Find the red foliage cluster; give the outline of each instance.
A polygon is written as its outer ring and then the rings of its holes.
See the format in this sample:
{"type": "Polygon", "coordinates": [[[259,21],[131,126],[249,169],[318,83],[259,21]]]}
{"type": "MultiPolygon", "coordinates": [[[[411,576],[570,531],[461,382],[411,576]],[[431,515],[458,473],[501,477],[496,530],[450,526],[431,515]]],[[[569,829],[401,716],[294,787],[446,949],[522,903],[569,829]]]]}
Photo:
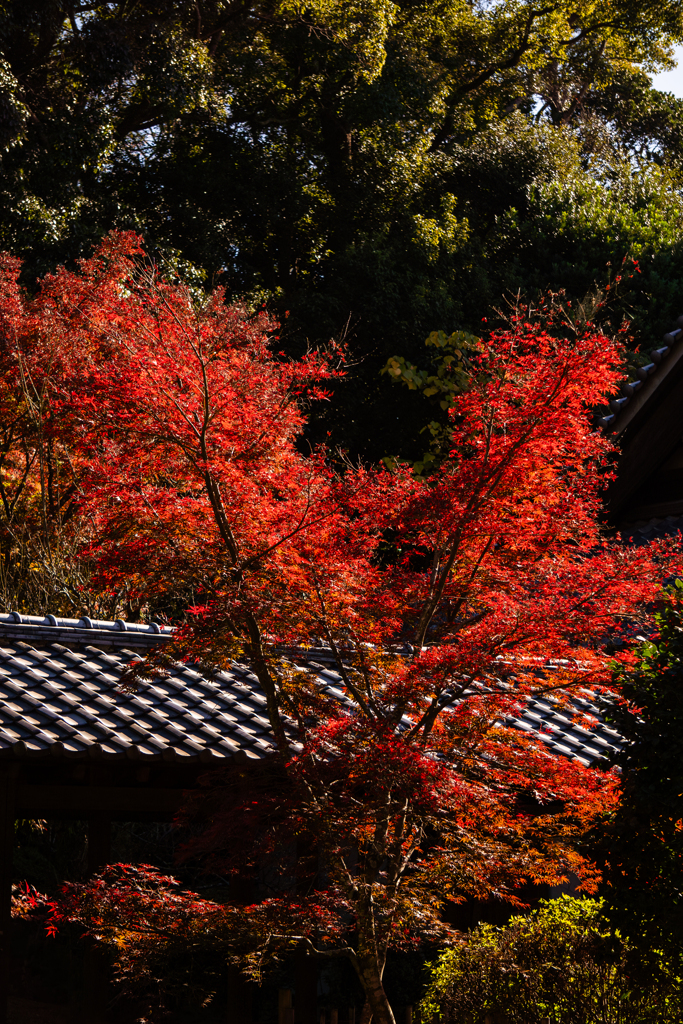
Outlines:
{"type": "MultiPolygon", "coordinates": [[[[617,784],[611,773],[550,755],[540,741],[502,724],[532,693],[553,691],[567,701],[576,688],[608,684],[613,657],[629,660],[629,639],[676,559],[666,548],[634,550],[602,536],[599,519],[601,494],[614,452],[610,441],[594,428],[591,413],[618,385],[618,350],[589,326],[580,337],[564,336],[558,325],[518,322],[484,340],[467,390],[453,402],[451,455],[429,478],[417,479],[406,469],[339,467],[325,450],[303,451],[304,399],[321,398],[338,371],[336,350],[290,362],[274,351],[273,322],[226,303],[218,292],[199,304],[182,286],[165,283],[144,263],[133,236],[115,236],[77,273],[62,271],[45,281],[39,298],[27,304],[9,290],[4,313],[5,336],[51,346],[50,391],[57,431],[75,466],[80,516],[91,524],[87,552],[95,567],[95,585],[157,607],[192,607],[192,614],[170,645],[136,671],[163,672],[174,659],[195,659],[209,667],[227,667],[234,658],[248,660],[264,692],[273,736],[272,787],[234,776],[218,792],[206,830],[194,847],[227,870],[243,870],[248,859],[275,857],[296,840],[301,851],[315,850],[304,899],[284,866],[280,894],[261,908],[223,911],[257,942],[298,935],[354,962],[378,1024],[393,1020],[380,981],[388,947],[439,930],[443,902],[474,896],[516,900],[519,886],[528,881],[557,882],[574,873],[591,889],[596,869],[577,850],[577,839],[612,808],[617,784]],[[336,660],[339,687],[325,687],[290,648],[315,641],[326,644],[336,660]]],[[[141,914],[134,886],[106,878],[76,890],[65,914],[95,921],[104,909],[134,954],[139,935],[126,921],[141,914]]],[[[218,912],[189,896],[167,896],[169,920],[201,921],[218,912]]]]}

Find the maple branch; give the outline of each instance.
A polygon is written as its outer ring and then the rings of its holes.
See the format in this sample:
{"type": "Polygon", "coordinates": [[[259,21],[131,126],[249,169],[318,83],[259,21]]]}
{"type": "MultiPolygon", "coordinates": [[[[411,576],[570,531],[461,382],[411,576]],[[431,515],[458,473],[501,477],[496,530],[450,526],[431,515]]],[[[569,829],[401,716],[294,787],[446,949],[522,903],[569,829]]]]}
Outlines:
{"type": "Polygon", "coordinates": [[[311,504],[311,500],[310,496],[311,492],[310,483],[312,476],[312,471],[308,478],[307,485],[307,501],[306,508],[301,516],[298,524],[291,531],[274,542],[268,547],[256,552],[243,563],[243,567],[249,566],[252,563],[261,561],[269,554],[276,550],[299,533],[310,530],[328,520],[339,511],[338,506],[325,513],[320,515],[306,523],[305,521],[311,504]]]}
{"type": "MultiPolygon", "coordinates": [[[[538,415],[531,419],[527,428],[510,447],[497,467],[492,469],[488,475],[482,472],[478,489],[474,491],[463,512],[459,526],[450,543],[451,550],[446,562],[440,572],[437,582],[424,606],[416,631],[415,647],[418,652],[424,645],[427,631],[443,595],[449,575],[460,547],[466,524],[475,518],[494,494],[506,472],[514,462],[517,455],[526,445],[542,421],[542,416],[538,415]]],[[[558,375],[550,392],[545,398],[547,403],[552,402],[561,392],[561,388],[567,376],[568,368],[566,362],[563,371],[558,375]]],[[[484,461],[484,467],[488,461],[490,450],[490,440],[493,428],[493,410],[491,410],[486,429],[487,445],[484,461]]],[[[498,384],[499,390],[503,383],[502,379],[498,384]]]]}
{"type": "Polygon", "coordinates": [[[298,942],[306,946],[309,952],[317,956],[329,958],[334,958],[342,956],[348,957],[355,966],[357,965],[357,955],[353,947],[339,947],[333,950],[322,950],[318,949],[309,937],[304,935],[296,935],[276,934],[274,933],[269,936],[264,948],[266,949],[271,940],[287,942],[298,942]]]}
{"type": "Polygon", "coordinates": [[[425,744],[430,733],[440,713],[460,698],[469,685],[471,685],[472,679],[469,679],[467,682],[463,683],[460,689],[450,694],[448,700],[442,702],[442,698],[445,690],[440,691],[432,700],[429,707],[424,714],[407,734],[411,738],[418,733],[420,729],[424,729],[423,736],[423,745],[425,744]]]}
{"type": "Polygon", "coordinates": [[[269,669],[263,648],[260,627],[252,612],[245,612],[245,618],[252,649],[251,660],[254,670],[265,693],[269,720],[279,750],[283,752],[290,749],[280,712],[277,689],[269,669]]]}
{"type": "Polygon", "coordinates": [[[349,636],[355,645],[356,656],[360,667],[358,670],[364,682],[368,700],[376,716],[383,719],[386,717],[383,711],[376,702],[374,695],[371,674],[363,644],[358,637],[356,631],[347,625],[347,631],[349,636]]]}
{"type": "Polygon", "coordinates": [[[463,591],[456,601],[453,613],[454,617],[466,601],[477,573],[484,559],[488,553],[493,543],[494,539],[493,535],[490,535],[484,547],[476,561],[470,574],[470,577],[463,591]]]}
{"type": "Polygon", "coordinates": [[[351,693],[358,704],[363,710],[369,718],[371,718],[370,709],[364,698],[360,692],[351,681],[345,665],[341,657],[328,622],[326,604],[318,580],[317,574],[313,570],[313,575],[314,585],[323,616],[323,628],[327,639],[335,659],[336,664],[340,674],[347,688],[351,693]]]}
{"type": "MultiPolygon", "coordinates": [[[[291,531],[280,538],[269,546],[255,553],[247,558],[242,564],[241,569],[248,568],[261,561],[268,555],[276,550],[303,530],[305,521],[311,506],[310,483],[310,476],[307,488],[307,496],[306,507],[301,515],[297,524],[291,531]]],[[[330,512],[307,524],[305,529],[308,529],[323,522],[330,517],[334,513],[330,512]]]]}
{"type": "Polygon", "coordinates": [[[393,851],[389,853],[389,862],[394,864],[394,874],[393,881],[395,890],[398,887],[399,881],[407,868],[409,862],[416,847],[411,847],[409,854],[401,857],[401,853],[403,845],[403,838],[407,827],[410,802],[407,797],[399,814],[399,822],[395,829],[395,833],[393,845],[393,851]]]}
{"type": "Polygon", "coordinates": [[[0,474],[0,497],[4,506],[7,523],[9,524],[13,518],[14,512],[21,496],[29,479],[31,470],[38,454],[34,453],[31,457],[27,446],[23,445],[26,456],[24,470],[18,483],[15,485],[13,498],[9,498],[6,491],[4,479],[2,474],[0,474]]]}
{"type": "Polygon", "coordinates": [[[232,567],[236,566],[239,560],[239,549],[227,516],[223,502],[219,484],[207,468],[204,476],[207,493],[214,515],[215,521],[232,562],[232,567]]]}

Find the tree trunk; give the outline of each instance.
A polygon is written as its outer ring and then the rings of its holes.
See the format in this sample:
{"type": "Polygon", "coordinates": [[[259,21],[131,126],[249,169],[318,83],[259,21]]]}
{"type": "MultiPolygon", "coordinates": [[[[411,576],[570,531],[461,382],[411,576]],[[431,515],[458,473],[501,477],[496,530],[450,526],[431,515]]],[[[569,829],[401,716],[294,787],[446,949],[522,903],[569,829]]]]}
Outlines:
{"type": "MultiPolygon", "coordinates": [[[[365,1011],[370,1010],[373,1024],[396,1024],[394,1016],[383,986],[383,974],[386,961],[387,949],[385,943],[379,939],[371,890],[369,886],[357,904],[358,946],[354,964],[365,993],[366,1003],[365,1011]]],[[[368,865],[366,869],[369,875],[376,875],[376,866],[368,865]]]]}
{"type": "Polygon", "coordinates": [[[396,1024],[394,1015],[384,990],[382,981],[383,965],[379,965],[375,957],[358,957],[358,972],[366,995],[366,1008],[368,1005],[372,1015],[372,1024],[396,1024]]]}

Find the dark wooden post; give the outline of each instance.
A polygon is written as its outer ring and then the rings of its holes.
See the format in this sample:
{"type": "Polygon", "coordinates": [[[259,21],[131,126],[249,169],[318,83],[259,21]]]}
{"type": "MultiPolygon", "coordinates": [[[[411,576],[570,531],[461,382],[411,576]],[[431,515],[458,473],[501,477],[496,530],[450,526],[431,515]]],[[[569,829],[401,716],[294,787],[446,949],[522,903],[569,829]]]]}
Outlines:
{"type": "MultiPolygon", "coordinates": [[[[84,954],[84,985],[81,1018],[83,1024],[91,1024],[102,1019],[107,1003],[109,980],[109,971],[104,957],[97,947],[89,947],[84,954]]],[[[111,820],[104,815],[98,815],[88,820],[87,861],[88,876],[92,875],[107,865],[111,859],[111,820]]]]}
{"type": "Polygon", "coordinates": [[[228,970],[228,995],[226,1024],[253,1024],[253,1003],[254,983],[246,981],[237,966],[230,966],[228,970]]]}
{"type": "Polygon", "coordinates": [[[10,974],[10,945],[12,860],[14,840],[14,813],[15,779],[11,769],[2,769],[0,773],[0,1024],[7,1024],[8,1016],[8,994],[10,974]]]}
{"type": "Polygon", "coordinates": [[[292,993],[290,989],[280,989],[278,993],[278,1024],[294,1024],[295,1018],[294,1014],[295,1012],[292,1005],[292,993]]]}
{"type": "Polygon", "coordinates": [[[295,953],[294,968],[295,1002],[296,1012],[296,1024],[318,1024],[317,1011],[317,996],[318,964],[315,956],[308,955],[304,947],[299,947],[295,953]]]}

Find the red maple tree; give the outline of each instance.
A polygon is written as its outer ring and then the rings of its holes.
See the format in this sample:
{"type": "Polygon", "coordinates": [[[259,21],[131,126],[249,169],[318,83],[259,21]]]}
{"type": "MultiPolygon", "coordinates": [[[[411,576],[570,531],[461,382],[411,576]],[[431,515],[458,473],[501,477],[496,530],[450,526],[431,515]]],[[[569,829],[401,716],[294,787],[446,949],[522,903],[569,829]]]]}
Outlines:
{"type": "MultiPolygon", "coordinates": [[[[417,478],[404,468],[359,468],[303,443],[306,401],[322,398],[338,370],[335,350],[293,361],[278,353],[274,322],[214,295],[200,303],[181,285],[166,282],[143,260],[134,236],[112,236],[78,274],[62,270],[43,284],[40,313],[69,349],[55,393],[62,431],[79,468],[80,511],[92,524],[97,587],[134,593],[140,604],[192,607],[188,621],[142,671],[164,671],[173,660],[194,659],[211,668],[228,668],[234,659],[250,664],[265,695],[274,744],[268,785],[246,775],[223,788],[199,845],[211,863],[233,871],[299,844],[299,873],[284,863],[281,893],[257,906],[224,910],[255,943],[252,968],[266,953],[300,941],[322,956],[346,956],[354,965],[376,1024],[394,1024],[382,979],[388,949],[443,932],[443,904],[473,896],[519,902],[518,889],[527,882],[558,883],[573,873],[590,892],[598,872],[577,849],[577,838],[612,809],[618,787],[612,773],[552,755],[538,738],[506,725],[531,694],[551,692],[567,703],[578,688],[607,684],[613,657],[628,658],[628,639],[671,566],[672,554],[606,541],[599,524],[601,496],[614,446],[593,425],[591,410],[616,389],[619,376],[617,346],[589,326],[575,338],[551,322],[528,324],[522,317],[482,341],[467,390],[453,400],[450,455],[430,477],[417,478]],[[338,674],[329,686],[306,667],[305,645],[326,645],[338,674]]],[[[113,903],[101,882],[72,889],[59,913],[96,923],[99,935],[126,934],[127,960],[150,939],[131,925],[140,894],[119,881],[113,903]]],[[[196,915],[221,913],[189,895],[196,915]]]]}

